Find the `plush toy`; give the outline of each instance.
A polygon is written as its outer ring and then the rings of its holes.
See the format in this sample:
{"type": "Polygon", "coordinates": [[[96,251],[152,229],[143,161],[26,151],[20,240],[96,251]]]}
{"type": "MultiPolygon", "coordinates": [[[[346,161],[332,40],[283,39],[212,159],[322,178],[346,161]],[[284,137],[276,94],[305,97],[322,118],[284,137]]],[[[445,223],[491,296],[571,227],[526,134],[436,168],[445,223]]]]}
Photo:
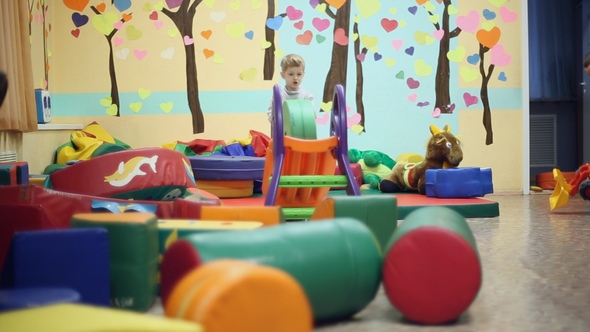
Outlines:
{"type": "Polygon", "coordinates": [[[425,194],[425,174],[427,169],[437,169],[451,167],[457,167],[463,159],[463,152],[461,146],[460,140],[450,132],[450,127],[446,124],[442,130],[431,124],[430,129],[432,135],[427,144],[425,157],[423,161],[416,163],[397,163],[390,174],[382,179],[379,185],[379,189],[383,192],[390,193],[408,191],[417,191],[421,194],[425,194]]]}
{"type": "Polygon", "coordinates": [[[395,161],[387,155],[381,152],[372,150],[366,151],[362,151],[355,149],[349,149],[349,161],[352,163],[358,163],[361,168],[363,176],[363,185],[360,189],[369,189],[367,188],[377,189],[382,178],[390,174],[395,163],[395,161]]]}

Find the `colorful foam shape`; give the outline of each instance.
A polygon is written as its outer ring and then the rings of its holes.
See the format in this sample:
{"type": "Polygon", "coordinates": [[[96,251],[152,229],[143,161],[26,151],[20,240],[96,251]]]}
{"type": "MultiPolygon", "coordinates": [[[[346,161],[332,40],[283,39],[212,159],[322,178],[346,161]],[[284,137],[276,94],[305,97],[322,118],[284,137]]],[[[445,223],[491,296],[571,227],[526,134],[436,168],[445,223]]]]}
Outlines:
{"type": "Polygon", "coordinates": [[[9,262],[3,271],[3,278],[10,276],[14,288],[28,288],[32,287],[51,288],[68,288],[80,293],[80,302],[100,306],[110,306],[110,286],[109,237],[107,231],[101,228],[94,229],[72,229],[29,231],[15,233],[13,238],[9,262]]]}
{"type": "Polygon", "coordinates": [[[426,170],[426,195],[430,197],[449,198],[457,198],[480,197],[493,192],[491,168],[464,167],[458,168],[432,169],[426,170]]]}
{"type": "Polygon", "coordinates": [[[323,200],[315,210],[310,220],[314,221],[344,217],[354,218],[364,223],[373,233],[381,248],[384,249],[397,226],[397,197],[390,195],[378,196],[330,196],[323,200]]]}
{"type": "Polygon", "coordinates": [[[16,311],[0,314],[0,325],[4,331],[33,331],[56,332],[86,332],[109,331],[132,332],[136,331],[149,332],[201,332],[205,331],[196,323],[142,314],[125,310],[111,309],[80,304],[73,304],[67,303],[16,311]]]}
{"type": "MultiPolygon", "coordinates": [[[[357,163],[350,163],[350,168],[358,186],[360,187],[363,183],[363,175],[361,167],[361,165],[357,163]]],[[[339,167],[337,166],[336,165],[334,175],[342,175],[339,167]]],[[[346,187],[333,187],[332,190],[342,190],[346,189],[346,187]]]]}
{"type": "Polygon", "coordinates": [[[207,331],[313,331],[313,318],[309,302],[303,289],[293,277],[279,269],[237,260],[217,260],[195,269],[182,278],[174,288],[165,309],[166,316],[195,322],[201,325],[207,331]]]}
{"type": "Polygon", "coordinates": [[[4,289],[0,290],[0,313],[14,310],[31,308],[61,303],[75,303],[79,302],[81,298],[79,293],[77,291],[67,288],[17,288],[15,289],[4,289]]]}
{"type": "Polygon", "coordinates": [[[29,181],[29,166],[27,162],[0,162],[0,185],[6,185],[27,184],[29,181]]]}
{"type": "Polygon", "coordinates": [[[82,161],[50,174],[52,188],[58,190],[72,193],[124,199],[155,200],[171,200],[178,197],[183,197],[188,187],[195,187],[195,182],[188,158],[179,152],[163,148],[142,148],[115,152],[82,161]]]}
{"type": "Polygon", "coordinates": [[[208,156],[188,156],[196,180],[253,180],[262,179],[264,168],[265,158],[249,156],[225,156],[212,155],[208,156]]]}
{"type": "Polygon", "coordinates": [[[424,324],[442,324],[457,319],[469,306],[475,298],[481,286],[482,278],[482,270],[475,240],[467,223],[461,215],[450,209],[443,207],[425,207],[412,212],[398,227],[387,246],[383,269],[383,284],[386,294],[392,305],[396,308],[409,320],[424,324]]]}
{"type": "Polygon", "coordinates": [[[238,259],[278,268],[290,274],[300,283],[309,298],[316,322],[348,318],[361,310],[373,300],[380,285],[382,260],[381,251],[371,231],[362,223],[352,218],[340,218],[327,222],[290,223],[248,231],[224,232],[217,232],[189,235],[171,245],[166,252],[161,263],[161,296],[165,305],[174,286],[183,277],[195,268],[212,261],[224,258],[238,259]]]}
{"type": "Polygon", "coordinates": [[[109,236],[111,295],[111,306],[138,311],[147,311],[155,300],[157,289],[158,257],[158,229],[156,215],[149,213],[141,213],[132,212],[119,214],[107,213],[89,213],[72,215],[71,227],[76,228],[101,227],[107,229],[109,236]]]}
{"type": "Polygon", "coordinates": [[[220,198],[227,198],[248,197],[253,195],[254,189],[254,182],[251,180],[197,180],[196,185],[198,189],[202,189],[220,198]]]}
{"type": "Polygon", "coordinates": [[[282,210],[279,206],[203,206],[201,209],[201,218],[205,220],[230,220],[234,221],[239,220],[252,220],[262,222],[264,226],[271,226],[281,224],[285,222],[285,217],[282,210]]]}

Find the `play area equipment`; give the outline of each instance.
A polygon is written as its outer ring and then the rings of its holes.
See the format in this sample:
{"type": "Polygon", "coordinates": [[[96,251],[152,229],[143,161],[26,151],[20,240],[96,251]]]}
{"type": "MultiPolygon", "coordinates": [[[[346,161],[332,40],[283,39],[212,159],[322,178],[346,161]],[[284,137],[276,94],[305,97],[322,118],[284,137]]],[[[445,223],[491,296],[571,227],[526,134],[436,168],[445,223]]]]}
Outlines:
{"type": "MultiPolygon", "coordinates": [[[[336,218],[322,222],[296,222],[246,231],[216,232],[190,235],[176,241],[168,249],[164,255],[161,265],[161,282],[160,291],[163,302],[166,306],[176,284],[194,269],[214,260],[230,258],[243,260],[280,269],[294,277],[301,285],[310,301],[315,321],[324,321],[348,318],[361,310],[373,300],[380,285],[382,261],[381,249],[370,229],[358,220],[350,218],[336,218]]],[[[256,297],[256,291],[251,296],[256,297]]]]}
{"type": "Polygon", "coordinates": [[[554,190],[549,200],[551,211],[566,205],[569,201],[569,198],[579,192],[580,196],[585,200],[590,200],[590,164],[584,164],[578,168],[570,182],[568,182],[561,171],[555,167],[553,170],[553,175],[556,182],[554,190]]]}
{"type": "Polygon", "coordinates": [[[476,297],[482,282],[482,269],[475,239],[465,219],[459,214],[447,208],[434,206],[422,208],[411,213],[398,227],[391,238],[384,258],[383,275],[383,285],[387,296],[391,303],[395,307],[409,320],[424,324],[439,324],[446,323],[457,318],[466,310],[476,297]]]}
{"type": "Polygon", "coordinates": [[[327,195],[331,187],[345,187],[348,195],[355,196],[360,196],[360,189],[349,164],[347,136],[346,113],[346,106],[343,86],[338,84],[334,90],[333,108],[330,117],[330,137],[323,139],[316,139],[315,113],[310,102],[305,100],[287,100],[282,102],[279,85],[275,85],[273,91],[274,95],[272,109],[273,115],[272,138],[267,150],[262,189],[265,199],[265,205],[270,206],[277,205],[282,207],[287,220],[307,219],[312,215],[315,208],[327,195]],[[333,175],[337,164],[341,175],[333,175]]]}
{"type": "Polygon", "coordinates": [[[492,173],[491,168],[467,167],[454,168],[432,169],[426,170],[425,183],[426,194],[428,197],[451,198],[481,197],[493,192],[492,173]]]}

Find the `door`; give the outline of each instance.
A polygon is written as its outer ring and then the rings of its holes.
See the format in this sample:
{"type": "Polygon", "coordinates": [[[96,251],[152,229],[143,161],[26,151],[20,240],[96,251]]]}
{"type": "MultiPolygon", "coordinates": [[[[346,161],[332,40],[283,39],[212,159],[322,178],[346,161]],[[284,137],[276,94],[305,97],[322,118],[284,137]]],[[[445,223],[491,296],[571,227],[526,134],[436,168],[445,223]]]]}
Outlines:
{"type": "MultiPolygon", "coordinates": [[[[590,76],[585,73],[582,66],[580,64],[579,77],[578,100],[582,102],[578,107],[578,140],[581,144],[579,146],[578,160],[582,163],[586,163],[590,162],[590,76]]],[[[581,26],[581,50],[579,63],[582,64],[585,55],[590,53],[590,0],[581,0],[581,10],[577,11],[581,17],[577,18],[581,26]]]]}

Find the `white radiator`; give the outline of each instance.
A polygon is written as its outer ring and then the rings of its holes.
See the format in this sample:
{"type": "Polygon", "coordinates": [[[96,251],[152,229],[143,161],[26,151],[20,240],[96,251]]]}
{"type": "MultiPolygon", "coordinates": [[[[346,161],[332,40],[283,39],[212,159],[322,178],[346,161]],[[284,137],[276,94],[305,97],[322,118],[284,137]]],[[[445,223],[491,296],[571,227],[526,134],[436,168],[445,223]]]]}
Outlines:
{"type": "Polygon", "coordinates": [[[17,156],[16,152],[10,151],[6,152],[0,152],[0,162],[16,162],[17,160],[17,156]]]}

